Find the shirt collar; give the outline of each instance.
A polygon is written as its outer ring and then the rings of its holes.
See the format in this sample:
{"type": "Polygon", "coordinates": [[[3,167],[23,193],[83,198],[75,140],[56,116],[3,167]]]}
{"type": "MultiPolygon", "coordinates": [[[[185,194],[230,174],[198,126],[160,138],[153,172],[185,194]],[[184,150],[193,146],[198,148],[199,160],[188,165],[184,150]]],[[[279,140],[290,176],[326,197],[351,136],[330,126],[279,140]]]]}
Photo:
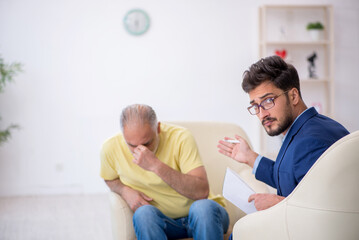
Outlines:
{"type": "Polygon", "coordinates": [[[310,109],[308,108],[300,114],[294,121],[289,128],[282,140],[282,142],[284,142],[293,125],[294,125],[298,118],[307,111],[310,109]]]}

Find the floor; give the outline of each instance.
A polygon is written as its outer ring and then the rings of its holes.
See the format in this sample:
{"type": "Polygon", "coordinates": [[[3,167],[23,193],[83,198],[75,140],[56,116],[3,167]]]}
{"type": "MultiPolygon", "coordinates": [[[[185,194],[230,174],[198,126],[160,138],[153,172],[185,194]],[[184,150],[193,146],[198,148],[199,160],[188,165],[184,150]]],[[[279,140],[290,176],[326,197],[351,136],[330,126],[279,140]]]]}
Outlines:
{"type": "Polygon", "coordinates": [[[79,240],[83,239],[90,240],[103,240],[112,239],[109,203],[107,194],[98,194],[96,195],[80,195],[50,196],[22,197],[6,197],[0,198],[0,240],[40,240],[44,239],[49,240],[79,240]]]}

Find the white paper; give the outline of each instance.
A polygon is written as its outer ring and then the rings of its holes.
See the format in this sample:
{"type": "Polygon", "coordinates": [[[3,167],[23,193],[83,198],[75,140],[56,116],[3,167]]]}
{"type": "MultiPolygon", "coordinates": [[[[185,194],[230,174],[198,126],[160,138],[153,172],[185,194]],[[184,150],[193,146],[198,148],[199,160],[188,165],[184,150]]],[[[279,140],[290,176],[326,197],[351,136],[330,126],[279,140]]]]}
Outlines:
{"type": "Polygon", "coordinates": [[[226,173],[223,185],[223,196],[228,200],[247,214],[252,213],[257,211],[254,205],[254,201],[248,203],[248,197],[256,192],[246,184],[236,172],[231,169],[227,167],[226,173]]]}

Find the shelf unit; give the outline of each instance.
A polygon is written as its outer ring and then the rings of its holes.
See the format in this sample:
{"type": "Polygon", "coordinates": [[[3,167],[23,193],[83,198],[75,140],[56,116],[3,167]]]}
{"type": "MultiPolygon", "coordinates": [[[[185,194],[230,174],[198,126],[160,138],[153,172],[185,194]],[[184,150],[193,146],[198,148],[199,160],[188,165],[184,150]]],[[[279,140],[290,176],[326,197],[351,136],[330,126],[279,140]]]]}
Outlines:
{"type": "MultiPolygon", "coordinates": [[[[301,90],[304,101],[308,107],[314,106],[322,114],[333,117],[334,113],[334,73],[333,58],[334,60],[333,10],[331,5],[266,5],[259,8],[259,50],[260,58],[275,55],[275,51],[281,51],[285,50],[287,54],[284,59],[288,62],[294,65],[298,72],[301,83],[301,90]],[[309,22],[318,22],[319,20],[324,25],[324,29],[321,33],[320,38],[313,40],[310,35],[306,27],[309,22]],[[309,62],[307,58],[316,52],[315,67],[315,72],[316,78],[309,78],[309,62]]],[[[260,124],[260,148],[261,154],[271,158],[275,158],[281,145],[281,136],[273,138],[268,136],[260,124]]]]}

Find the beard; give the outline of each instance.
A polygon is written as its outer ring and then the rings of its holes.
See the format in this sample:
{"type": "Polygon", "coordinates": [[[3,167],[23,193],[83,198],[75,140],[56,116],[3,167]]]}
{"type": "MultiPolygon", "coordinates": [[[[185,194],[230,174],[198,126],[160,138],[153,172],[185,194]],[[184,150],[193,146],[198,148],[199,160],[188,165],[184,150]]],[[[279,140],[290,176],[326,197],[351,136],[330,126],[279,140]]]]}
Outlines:
{"type": "Polygon", "coordinates": [[[283,121],[278,123],[278,126],[274,128],[275,127],[269,126],[267,127],[263,124],[267,121],[271,121],[273,122],[278,121],[277,118],[274,118],[268,117],[262,120],[262,125],[263,125],[265,130],[269,136],[277,136],[281,134],[289,128],[292,124],[294,120],[293,117],[291,109],[289,107],[284,111],[286,114],[283,121]]]}

